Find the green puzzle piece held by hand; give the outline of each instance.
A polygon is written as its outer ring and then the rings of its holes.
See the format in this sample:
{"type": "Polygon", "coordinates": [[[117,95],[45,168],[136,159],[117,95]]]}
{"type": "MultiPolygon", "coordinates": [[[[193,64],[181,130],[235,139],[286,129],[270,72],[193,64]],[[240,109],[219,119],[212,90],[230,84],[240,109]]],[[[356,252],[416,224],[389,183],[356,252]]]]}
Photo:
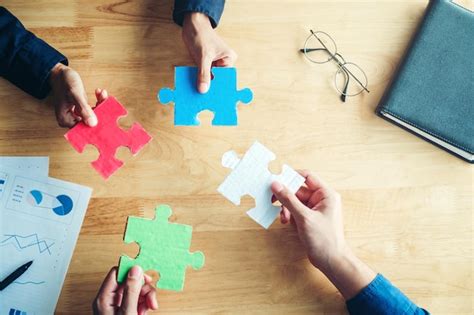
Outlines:
{"type": "Polygon", "coordinates": [[[204,255],[200,251],[192,253],[189,252],[192,234],[192,226],[167,222],[172,213],[171,207],[165,205],[156,206],[154,219],[149,219],[132,216],[128,217],[127,225],[124,237],[124,242],[127,243],[137,242],[141,249],[135,260],[123,254],[120,258],[117,280],[121,284],[126,278],[129,270],[135,265],[141,266],[144,271],[155,270],[159,273],[159,279],[156,285],[161,289],[178,291],[182,291],[184,286],[185,272],[188,265],[196,270],[202,268],[204,264],[204,255]]]}

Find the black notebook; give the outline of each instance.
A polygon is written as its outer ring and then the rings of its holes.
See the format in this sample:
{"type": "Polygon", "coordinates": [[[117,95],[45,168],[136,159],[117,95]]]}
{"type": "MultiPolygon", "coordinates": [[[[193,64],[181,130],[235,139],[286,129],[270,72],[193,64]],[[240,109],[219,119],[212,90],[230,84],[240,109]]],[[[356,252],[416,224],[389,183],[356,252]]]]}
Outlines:
{"type": "Polygon", "coordinates": [[[431,0],[428,6],[423,19],[391,83],[387,89],[376,111],[378,115],[471,163],[474,159],[474,12],[460,6],[448,0],[431,0]]]}

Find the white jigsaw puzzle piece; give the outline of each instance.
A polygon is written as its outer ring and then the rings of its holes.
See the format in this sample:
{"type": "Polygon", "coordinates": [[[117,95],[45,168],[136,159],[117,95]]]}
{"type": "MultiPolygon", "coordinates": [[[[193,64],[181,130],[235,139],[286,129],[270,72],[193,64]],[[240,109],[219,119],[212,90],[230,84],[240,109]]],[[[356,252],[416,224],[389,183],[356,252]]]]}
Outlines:
{"type": "Polygon", "coordinates": [[[218,190],[223,196],[236,205],[240,205],[240,198],[245,195],[249,195],[253,197],[255,201],[255,207],[246,212],[254,220],[266,229],[272,224],[277,217],[281,207],[274,206],[271,201],[272,194],[270,185],[274,181],[278,181],[287,187],[291,192],[295,193],[305,181],[303,177],[287,165],[283,165],[282,172],[280,175],[274,175],[268,169],[268,164],[275,159],[275,154],[257,141],[256,141],[245,154],[241,160],[234,151],[225,152],[222,158],[222,165],[233,170],[219,187],[218,190]]]}

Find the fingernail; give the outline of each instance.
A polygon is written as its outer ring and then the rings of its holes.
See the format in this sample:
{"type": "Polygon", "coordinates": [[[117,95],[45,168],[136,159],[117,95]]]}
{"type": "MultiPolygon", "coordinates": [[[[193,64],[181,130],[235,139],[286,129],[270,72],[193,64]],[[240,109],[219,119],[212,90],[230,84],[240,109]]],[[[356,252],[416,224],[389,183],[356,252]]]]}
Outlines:
{"type": "Polygon", "coordinates": [[[205,93],[207,92],[209,88],[209,84],[204,82],[201,82],[199,85],[198,89],[200,93],[205,93]]]}
{"type": "Polygon", "coordinates": [[[140,266],[133,266],[130,270],[128,276],[131,279],[137,279],[141,278],[142,274],[142,270],[140,266]]]}
{"type": "Polygon", "coordinates": [[[97,125],[98,121],[96,117],[94,116],[89,117],[86,121],[86,124],[91,127],[93,127],[97,125]]]}
{"type": "Polygon", "coordinates": [[[275,192],[279,192],[283,190],[283,187],[281,183],[280,185],[280,183],[276,181],[272,183],[272,190],[275,192]]]}

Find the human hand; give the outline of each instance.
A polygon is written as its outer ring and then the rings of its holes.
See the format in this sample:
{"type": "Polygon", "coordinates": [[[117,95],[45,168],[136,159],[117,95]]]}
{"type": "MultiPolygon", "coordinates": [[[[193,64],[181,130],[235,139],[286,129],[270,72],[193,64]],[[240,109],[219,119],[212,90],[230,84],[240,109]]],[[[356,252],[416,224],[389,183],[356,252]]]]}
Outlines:
{"type": "MultiPolygon", "coordinates": [[[[78,122],[82,120],[89,126],[93,127],[93,126],[97,125],[97,118],[87,100],[87,96],[80,75],[73,69],[58,62],[53,68],[50,73],[49,81],[52,91],[52,101],[55,108],[55,112],[58,124],[62,127],[72,127],[78,122]]],[[[103,94],[96,91],[97,103],[99,103],[107,97],[105,91],[105,97],[103,94]]]]}
{"type": "Polygon", "coordinates": [[[325,274],[347,300],[353,297],[371,282],[376,276],[375,272],[354,255],[346,243],[344,235],[341,196],[315,176],[306,171],[299,172],[305,179],[305,185],[298,190],[296,194],[291,193],[288,189],[277,182],[272,183],[271,188],[275,198],[281,202],[282,208],[280,215],[281,222],[285,224],[291,221],[295,225],[301,242],[306,250],[311,263],[325,274]]]}
{"type": "Polygon", "coordinates": [[[331,261],[339,256],[344,254],[347,249],[344,234],[341,201],[340,195],[315,176],[306,171],[299,172],[305,179],[305,186],[301,187],[296,194],[291,193],[288,189],[277,182],[273,183],[271,187],[274,197],[282,203],[282,209],[280,215],[280,219],[283,224],[292,221],[296,226],[299,237],[303,245],[307,252],[310,262],[316,267],[323,270],[327,268],[331,261]]]}
{"type": "Polygon", "coordinates": [[[93,311],[94,315],[143,315],[149,310],[155,310],[159,307],[156,296],[156,290],[151,284],[152,278],[144,273],[142,269],[138,266],[134,266],[129,271],[127,279],[121,284],[117,284],[117,267],[113,267],[107,275],[93,303],[93,311]]]}
{"type": "Polygon", "coordinates": [[[183,22],[182,37],[185,44],[192,58],[198,66],[198,75],[197,88],[200,93],[206,93],[209,89],[211,81],[211,66],[224,67],[233,66],[237,58],[237,54],[229,47],[223,41],[212,27],[209,17],[204,14],[197,12],[191,12],[186,15],[183,22]]]}

